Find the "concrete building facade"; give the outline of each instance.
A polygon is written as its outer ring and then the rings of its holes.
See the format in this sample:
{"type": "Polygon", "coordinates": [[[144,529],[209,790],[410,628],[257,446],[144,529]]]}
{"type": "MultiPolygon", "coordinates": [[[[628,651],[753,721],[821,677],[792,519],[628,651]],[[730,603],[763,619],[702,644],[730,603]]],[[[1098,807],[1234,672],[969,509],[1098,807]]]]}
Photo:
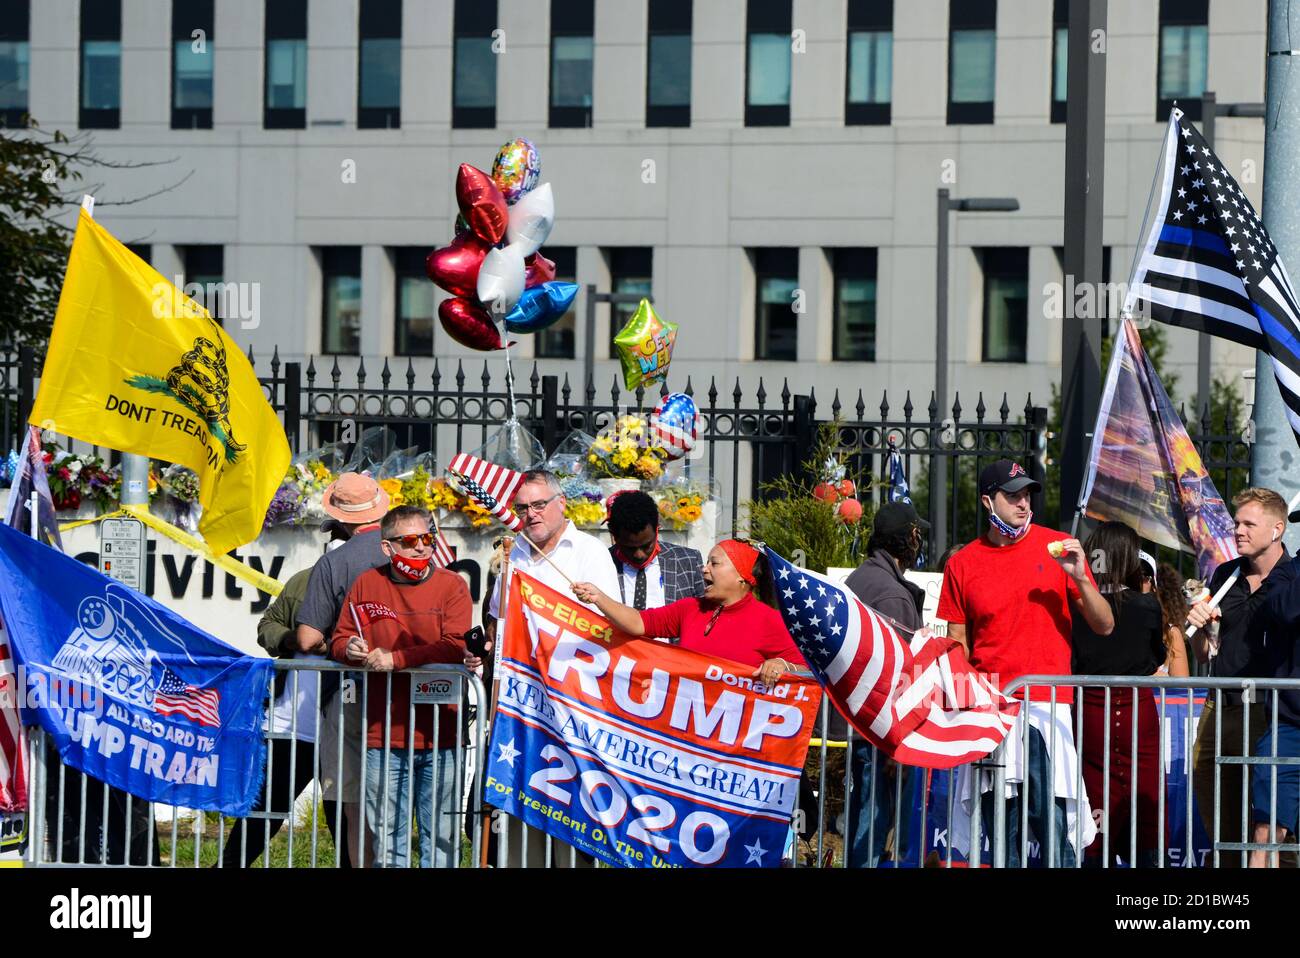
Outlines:
{"type": "MultiPolygon", "coordinates": [[[[861,389],[871,410],[885,391],[899,404],[908,391],[922,409],[934,384],[935,190],[945,186],[957,197],[1016,197],[1018,213],[953,213],[950,293],[952,384],[969,407],[978,391],[1020,407],[1027,392],[1043,405],[1060,374],[1061,323],[1046,314],[1053,284],[1062,283],[1064,124],[1051,121],[1058,12],[1050,0],[969,0],[994,12],[992,122],[952,122],[951,61],[963,0],[911,0],[882,5],[889,8],[888,123],[846,124],[846,72],[852,71],[852,0],[801,0],[762,4],[737,0],[695,0],[690,11],[689,126],[647,127],[648,0],[593,0],[589,127],[550,125],[554,11],[572,0],[498,0],[495,18],[495,126],[481,129],[455,127],[455,0],[406,0],[400,4],[400,127],[359,129],[360,26],[368,0],[307,0],[304,128],[266,129],[267,0],[216,0],[211,27],[211,129],[173,129],[173,66],[177,29],[170,0],[120,0],[120,114],[117,128],[93,130],[95,149],[108,159],[163,165],[101,172],[97,215],[121,240],[149,245],[152,264],[167,276],[184,275],[189,247],[221,247],[220,279],[257,289],[257,317],[226,317],[231,336],[260,356],[300,359],[324,352],[331,248],[344,248],[359,275],[357,351],[371,370],[399,352],[400,263],[450,241],[456,215],[455,174],[461,162],[489,169],[498,146],[517,135],[535,141],[557,202],[557,224],[544,250],[571,249],[576,281],[609,290],[622,250],[648,251],[656,310],[680,326],[670,385],[756,385],[851,398],[861,389]],[[746,76],[757,47],[747,26],[774,8],[790,25],[788,125],[747,125],[747,100],[765,79],[746,76]],[[836,358],[838,249],[864,250],[875,297],[874,361],[836,358]],[[1027,319],[1020,358],[990,360],[987,329],[991,250],[1014,250],[1027,319]],[[756,317],[763,288],[790,293],[794,358],[766,359],[756,317]],[[760,286],[767,263],[780,261],[795,283],[760,286]]],[[[1108,63],[1104,234],[1114,282],[1126,279],[1144,214],[1164,125],[1156,116],[1168,0],[1111,2],[1105,48],[1108,63]]],[[[85,51],[79,0],[41,0],[30,4],[30,112],[46,130],[77,130],[85,51]]],[[[1207,0],[1204,83],[1223,103],[1264,100],[1265,0],[1207,0]]],[[[1263,128],[1260,120],[1222,118],[1217,125],[1217,149],[1257,206],[1262,184],[1263,128]]],[[[1189,399],[1195,383],[1195,336],[1170,329],[1170,368],[1180,376],[1177,398],[1189,399]]],[[[595,330],[596,381],[605,394],[619,366],[609,355],[610,306],[600,306],[595,330]]],[[[541,371],[567,373],[577,386],[585,343],[583,292],[575,305],[574,359],[537,358],[541,371]]],[[[1237,380],[1254,361],[1249,351],[1217,341],[1212,352],[1217,375],[1237,380]]],[[[438,327],[430,351],[442,361],[489,356],[458,346],[438,327]]],[[[531,360],[545,345],[524,335],[516,353],[531,360]]],[[[433,365],[427,349],[412,361],[422,379],[433,365]]]]}

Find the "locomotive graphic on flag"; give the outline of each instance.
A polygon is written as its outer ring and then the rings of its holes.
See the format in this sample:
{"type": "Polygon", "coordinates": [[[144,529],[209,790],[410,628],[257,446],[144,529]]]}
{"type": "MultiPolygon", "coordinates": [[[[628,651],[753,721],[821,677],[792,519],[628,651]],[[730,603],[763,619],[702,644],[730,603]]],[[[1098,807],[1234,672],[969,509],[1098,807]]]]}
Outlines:
{"type": "Polygon", "coordinates": [[[192,687],[165,665],[146,637],[156,645],[160,639],[173,645],[190,665],[196,665],[181,640],[123,585],[109,581],[102,594],[83,597],[77,609],[77,627],[53,658],[52,666],[69,680],[100,689],[108,696],[158,714],[181,714],[200,724],[219,727],[219,692],[192,687]]]}

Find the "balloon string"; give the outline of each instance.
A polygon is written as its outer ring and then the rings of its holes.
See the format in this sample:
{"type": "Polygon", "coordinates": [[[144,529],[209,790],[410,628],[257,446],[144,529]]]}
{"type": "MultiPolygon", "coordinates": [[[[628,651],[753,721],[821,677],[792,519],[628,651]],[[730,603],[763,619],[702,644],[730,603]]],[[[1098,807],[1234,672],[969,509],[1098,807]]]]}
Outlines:
{"type": "Polygon", "coordinates": [[[499,332],[500,338],[503,347],[505,364],[505,377],[508,402],[508,413],[506,418],[507,422],[516,418],[515,398],[513,388],[513,375],[508,336],[508,330],[503,319],[499,332]]]}

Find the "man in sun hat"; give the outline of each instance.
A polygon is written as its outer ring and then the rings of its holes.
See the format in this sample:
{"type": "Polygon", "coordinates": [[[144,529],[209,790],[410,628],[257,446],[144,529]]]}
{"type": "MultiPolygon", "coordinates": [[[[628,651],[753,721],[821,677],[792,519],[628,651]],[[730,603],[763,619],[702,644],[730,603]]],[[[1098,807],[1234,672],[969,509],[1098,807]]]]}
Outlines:
{"type": "MultiPolygon", "coordinates": [[[[296,637],[300,652],[324,654],[351,585],[362,573],[390,564],[381,546],[380,522],[390,509],[388,495],[371,476],[358,473],[344,473],[326,488],[321,505],[328,518],[322,524],[322,530],[343,534],[348,541],[316,562],[296,619],[296,637]]],[[[356,830],[361,800],[360,759],[361,719],[357,694],[333,695],[322,721],[320,752],[320,773],[325,797],[342,803],[348,819],[348,847],[352,863],[359,866],[362,862],[356,830]],[[342,767],[338,761],[338,710],[342,707],[344,744],[342,767]]],[[[344,680],[355,693],[355,681],[349,677],[344,680]]],[[[328,693],[323,682],[322,697],[328,693]]]]}

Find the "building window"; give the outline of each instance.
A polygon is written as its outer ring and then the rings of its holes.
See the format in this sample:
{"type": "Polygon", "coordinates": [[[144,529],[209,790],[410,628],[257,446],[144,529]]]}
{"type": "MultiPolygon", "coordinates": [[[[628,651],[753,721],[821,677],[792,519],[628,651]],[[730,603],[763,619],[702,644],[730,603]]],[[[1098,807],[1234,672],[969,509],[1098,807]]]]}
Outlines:
{"type": "MultiPolygon", "coordinates": [[[[562,318],[549,327],[535,334],[535,355],[539,358],[551,358],[572,359],[575,355],[575,341],[576,319],[574,310],[570,309],[562,318]]],[[[556,281],[576,282],[576,247],[554,247],[548,246],[543,254],[556,264],[556,281]]]]}
{"type": "Polygon", "coordinates": [[[990,124],[994,118],[996,46],[996,0],[950,0],[949,87],[947,120],[949,124],[990,124]]]}
{"type": "Polygon", "coordinates": [[[224,301],[224,295],[228,295],[223,279],[224,261],[224,248],[220,245],[190,245],[182,247],[180,251],[184,276],[183,292],[204,307],[219,324],[223,325],[228,312],[237,314],[242,305],[238,302],[228,303],[224,301]]]}
{"type": "Polygon", "coordinates": [[[646,127],[686,127],[690,126],[692,34],[692,0],[650,0],[648,27],[646,127]]]}
{"type": "Polygon", "coordinates": [[[751,251],[756,281],[756,297],[755,359],[797,361],[797,316],[793,309],[798,281],[798,250],[793,248],[762,248],[751,251]]]}
{"type": "Polygon", "coordinates": [[[873,248],[837,248],[832,254],[835,293],[834,314],[833,356],[836,360],[870,362],[876,360],[877,252],[873,248]]]}
{"type": "Polygon", "coordinates": [[[79,126],[84,129],[115,129],[120,127],[121,20],[120,0],[81,0],[81,50],[79,126]]]}
{"type": "Polygon", "coordinates": [[[551,3],[551,59],[549,127],[591,127],[592,120],[594,0],[564,0],[564,3],[551,3]]]}
{"type": "MultiPolygon", "coordinates": [[[[653,262],[653,250],[649,247],[608,248],[605,253],[610,276],[610,292],[617,294],[633,295],[641,298],[650,298],[652,294],[653,262]]],[[[612,339],[627,323],[637,310],[638,302],[621,304],[611,304],[610,321],[610,358],[616,358],[617,354],[612,339]]]]}
{"type": "Polygon", "coordinates": [[[402,0],[368,0],[360,6],[359,39],[358,128],[400,128],[401,74],[401,36],[402,0]]]}
{"type": "Polygon", "coordinates": [[[790,121],[792,18],[790,0],[747,0],[747,41],[745,126],[788,126],[790,121]]]}
{"type": "Polygon", "coordinates": [[[322,352],[329,354],[358,355],[360,350],[361,304],[361,251],[359,247],[326,247],[321,249],[321,262],[323,278],[323,313],[322,352]]]}
{"type": "Polygon", "coordinates": [[[455,0],[454,27],[453,110],[452,125],[456,128],[492,128],[496,127],[497,55],[494,49],[495,40],[492,35],[497,28],[497,0],[455,0]]]}
{"type": "Polygon", "coordinates": [[[171,128],[176,129],[211,129],[213,125],[213,53],[214,27],[213,0],[172,0],[172,97],[171,128]]]}
{"type": "Polygon", "coordinates": [[[435,287],[428,279],[425,272],[426,249],[417,247],[398,248],[394,252],[394,267],[396,282],[395,346],[397,355],[431,357],[434,351],[435,303],[435,287]]]}
{"type": "Polygon", "coordinates": [[[23,126],[29,109],[29,61],[30,49],[29,38],[30,0],[0,0],[0,126],[15,128],[23,126]]]}
{"type": "Polygon", "coordinates": [[[1208,0],[1161,0],[1159,7],[1159,34],[1157,116],[1159,122],[1166,121],[1176,99],[1189,120],[1201,120],[1201,98],[1206,89],[1208,53],[1208,0]]]}
{"type": "Polygon", "coordinates": [[[1024,248],[988,248],[977,251],[984,281],[983,316],[983,361],[988,362],[1025,363],[1027,354],[1028,275],[1028,250],[1024,248]]]}
{"type": "Polygon", "coordinates": [[[891,117],[892,78],[892,0],[850,0],[848,15],[848,65],[846,77],[846,99],[845,122],[850,125],[875,124],[889,124],[891,117]]]}
{"type": "Polygon", "coordinates": [[[151,264],[152,248],[151,244],[129,244],[124,244],[128,250],[145,262],[151,264]]]}
{"type": "Polygon", "coordinates": [[[1068,0],[1054,0],[1053,13],[1053,49],[1050,117],[1051,123],[1062,123],[1066,121],[1067,105],[1068,29],[1068,0]]]}
{"type": "Polygon", "coordinates": [[[267,0],[265,26],[265,84],[264,127],[270,129],[305,129],[306,119],[307,0],[267,0]]]}

